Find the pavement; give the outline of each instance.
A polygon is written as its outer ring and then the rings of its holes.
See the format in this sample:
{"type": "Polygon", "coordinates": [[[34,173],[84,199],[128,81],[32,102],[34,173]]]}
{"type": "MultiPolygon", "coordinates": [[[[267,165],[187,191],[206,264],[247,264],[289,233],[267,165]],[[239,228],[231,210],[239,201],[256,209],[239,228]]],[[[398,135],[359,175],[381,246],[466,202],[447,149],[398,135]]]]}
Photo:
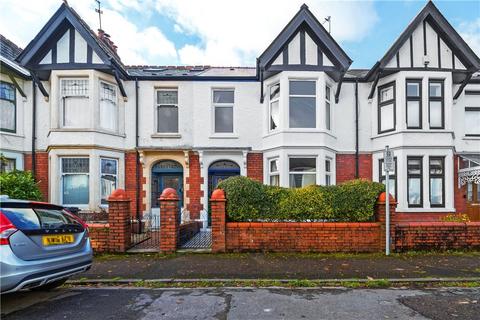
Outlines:
{"type": "Polygon", "coordinates": [[[255,253],[235,254],[177,254],[171,255],[143,254],[102,255],[96,257],[90,270],[75,277],[73,279],[223,279],[365,279],[442,278],[480,278],[480,252],[457,253],[397,254],[388,257],[378,254],[280,254],[255,253]]]}
{"type": "Polygon", "coordinates": [[[74,320],[97,319],[257,319],[420,319],[450,320],[454,319],[477,320],[480,313],[480,288],[442,288],[417,290],[411,289],[356,289],[334,288],[313,289],[247,288],[185,289],[110,288],[92,288],[77,287],[58,289],[47,293],[31,292],[21,292],[2,296],[2,319],[43,319],[47,320],[68,319],[74,320]]]}

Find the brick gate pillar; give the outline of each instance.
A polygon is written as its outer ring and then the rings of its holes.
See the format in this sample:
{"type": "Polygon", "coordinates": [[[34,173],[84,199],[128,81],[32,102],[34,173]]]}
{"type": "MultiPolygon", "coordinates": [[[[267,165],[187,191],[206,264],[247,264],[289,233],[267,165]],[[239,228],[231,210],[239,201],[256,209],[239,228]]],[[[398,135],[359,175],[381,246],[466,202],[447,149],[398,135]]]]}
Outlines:
{"type": "MultiPolygon", "coordinates": [[[[386,210],[385,206],[387,193],[383,191],[378,198],[375,207],[375,220],[381,224],[381,233],[380,237],[381,241],[380,248],[385,252],[386,240],[386,210]]],[[[395,218],[397,202],[393,196],[389,194],[390,214],[390,249],[393,253],[395,249],[395,229],[396,223],[395,218]]]]}
{"type": "Polygon", "coordinates": [[[179,219],[178,205],[179,199],[175,189],[171,188],[167,188],[163,190],[163,191],[159,199],[160,205],[160,251],[166,253],[172,253],[176,251],[179,240],[179,219]]]}
{"type": "Polygon", "coordinates": [[[130,203],[131,201],[124,189],[115,189],[108,199],[109,208],[108,209],[109,234],[108,239],[108,250],[112,252],[125,252],[130,247],[131,241],[131,226],[130,224],[131,220],[130,203]]]}
{"type": "Polygon", "coordinates": [[[212,252],[226,252],[226,209],[225,211],[226,201],[224,191],[220,189],[216,189],[212,194],[210,201],[211,207],[211,217],[212,239],[212,252]]]}

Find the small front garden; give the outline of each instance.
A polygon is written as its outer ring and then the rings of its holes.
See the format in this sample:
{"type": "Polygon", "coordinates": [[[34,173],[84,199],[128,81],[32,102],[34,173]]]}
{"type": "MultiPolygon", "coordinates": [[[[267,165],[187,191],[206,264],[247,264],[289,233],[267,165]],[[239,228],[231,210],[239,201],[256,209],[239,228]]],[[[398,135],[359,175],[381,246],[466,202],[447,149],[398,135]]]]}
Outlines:
{"type": "Polygon", "coordinates": [[[305,221],[365,222],[374,220],[374,208],[379,194],[385,190],[383,184],[360,179],[349,181],[339,185],[331,186],[320,186],[314,185],[302,188],[293,189],[269,186],[242,176],[237,176],[222,181],[217,187],[225,191],[227,200],[227,213],[228,221],[235,222],[247,222],[260,221],[267,222],[294,221],[298,222],[305,221]]]}

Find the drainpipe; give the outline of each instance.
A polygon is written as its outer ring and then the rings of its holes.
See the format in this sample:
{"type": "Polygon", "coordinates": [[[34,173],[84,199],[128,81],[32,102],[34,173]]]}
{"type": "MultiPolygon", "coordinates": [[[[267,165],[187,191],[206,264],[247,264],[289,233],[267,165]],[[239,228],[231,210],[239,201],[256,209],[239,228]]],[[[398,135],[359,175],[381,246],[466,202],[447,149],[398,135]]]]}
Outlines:
{"type": "Polygon", "coordinates": [[[31,148],[32,158],[32,174],[34,178],[35,181],[36,179],[36,86],[35,81],[32,81],[32,97],[33,95],[32,102],[32,144],[31,148]]]}
{"type": "Polygon", "coordinates": [[[358,179],[359,175],[359,112],[358,91],[358,79],[356,79],[355,82],[355,178],[358,179]]]}
{"type": "Polygon", "coordinates": [[[138,77],[135,80],[135,138],[136,160],[136,200],[136,215],[139,227],[139,232],[143,232],[142,231],[140,212],[140,155],[138,150],[139,142],[139,99],[138,88],[139,90],[138,81],[138,77]]]}

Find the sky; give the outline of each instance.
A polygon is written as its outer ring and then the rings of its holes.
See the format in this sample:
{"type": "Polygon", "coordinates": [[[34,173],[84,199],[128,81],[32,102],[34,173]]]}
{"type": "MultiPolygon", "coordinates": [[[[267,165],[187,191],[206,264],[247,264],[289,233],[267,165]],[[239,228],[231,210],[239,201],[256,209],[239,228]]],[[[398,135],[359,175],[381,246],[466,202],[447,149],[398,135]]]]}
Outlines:
{"type": "MultiPolygon", "coordinates": [[[[408,24],[423,7],[427,1],[404,0],[400,1],[333,1],[311,0],[102,0],[102,28],[107,32],[118,47],[118,52],[125,65],[202,65],[225,66],[255,66],[255,60],[268,46],[305,2],[319,21],[324,21],[325,17],[331,16],[331,34],[353,60],[352,68],[371,68],[385,53],[408,24]]],[[[0,32],[21,47],[25,47],[61,5],[62,0],[0,0],[0,32]]],[[[439,9],[475,52],[480,56],[480,1],[434,1],[439,9]]],[[[95,31],[99,26],[98,14],[94,11],[97,4],[94,0],[69,0],[68,2],[95,31]]]]}

